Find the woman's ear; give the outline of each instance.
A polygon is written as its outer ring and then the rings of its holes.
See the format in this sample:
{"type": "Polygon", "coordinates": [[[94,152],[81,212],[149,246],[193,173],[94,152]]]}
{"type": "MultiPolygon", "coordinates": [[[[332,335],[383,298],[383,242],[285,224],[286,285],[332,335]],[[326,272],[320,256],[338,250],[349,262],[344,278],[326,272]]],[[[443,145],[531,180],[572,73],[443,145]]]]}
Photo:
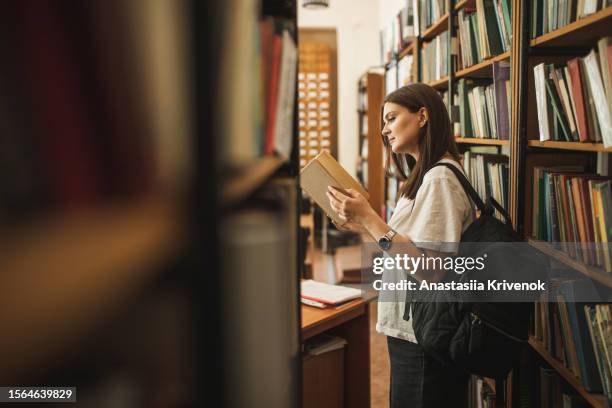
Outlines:
{"type": "Polygon", "coordinates": [[[426,108],[424,107],[423,107],[419,109],[419,125],[421,128],[424,127],[428,120],[428,112],[426,108]]]}

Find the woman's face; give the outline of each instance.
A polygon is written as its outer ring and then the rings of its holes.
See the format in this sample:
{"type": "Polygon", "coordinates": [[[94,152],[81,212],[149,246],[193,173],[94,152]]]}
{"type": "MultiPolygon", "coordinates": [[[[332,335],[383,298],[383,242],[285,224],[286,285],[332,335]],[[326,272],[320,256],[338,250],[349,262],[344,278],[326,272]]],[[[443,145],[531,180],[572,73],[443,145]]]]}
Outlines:
{"type": "Polygon", "coordinates": [[[419,131],[423,122],[425,115],[425,108],[421,108],[418,112],[413,113],[406,108],[400,105],[390,102],[384,104],[383,113],[383,125],[382,135],[386,138],[394,153],[413,153],[417,151],[419,131]]]}

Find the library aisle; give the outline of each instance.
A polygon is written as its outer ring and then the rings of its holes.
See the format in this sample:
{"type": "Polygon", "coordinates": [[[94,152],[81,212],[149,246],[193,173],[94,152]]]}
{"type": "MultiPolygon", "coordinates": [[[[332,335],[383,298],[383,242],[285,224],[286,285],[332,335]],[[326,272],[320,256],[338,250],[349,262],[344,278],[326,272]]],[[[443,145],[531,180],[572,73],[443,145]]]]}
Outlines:
{"type": "Polygon", "coordinates": [[[612,115],[612,0],[59,0],[3,2],[0,25],[0,275],[0,403],[73,403],[80,407],[376,408],[462,406],[473,408],[610,407],[612,399],[612,115]],[[471,268],[502,247],[513,251],[492,268],[471,268]],[[508,285],[498,290],[482,289],[477,285],[492,280],[508,285]],[[523,297],[502,298],[524,283],[523,297]]]}

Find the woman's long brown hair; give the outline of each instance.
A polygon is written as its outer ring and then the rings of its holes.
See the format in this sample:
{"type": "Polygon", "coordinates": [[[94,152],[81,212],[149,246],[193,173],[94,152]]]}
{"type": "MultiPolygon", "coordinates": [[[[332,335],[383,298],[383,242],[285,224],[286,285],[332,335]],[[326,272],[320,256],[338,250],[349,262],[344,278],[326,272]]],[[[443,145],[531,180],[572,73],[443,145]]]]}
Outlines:
{"type": "MultiPolygon", "coordinates": [[[[392,164],[404,181],[399,191],[399,195],[410,199],[414,199],[423,179],[424,173],[448,151],[459,164],[461,158],[453,134],[448,112],[442,98],[435,89],[427,85],[419,83],[414,83],[400,88],[387,95],[383,104],[389,102],[402,106],[414,114],[422,107],[426,108],[429,114],[427,122],[420,130],[418,141],[419,161],[415,161],[413,157],[408,154],[397,154],[393,152],[385,136],[381,134],[387,157],[385,170],[388,175],[392,164]],[[410,171],[408,176],[402,167],[402,162],[406,163],[410,171]]],[[[385,128],[382,109],[381,108],[381,129],[385,128]]]]}

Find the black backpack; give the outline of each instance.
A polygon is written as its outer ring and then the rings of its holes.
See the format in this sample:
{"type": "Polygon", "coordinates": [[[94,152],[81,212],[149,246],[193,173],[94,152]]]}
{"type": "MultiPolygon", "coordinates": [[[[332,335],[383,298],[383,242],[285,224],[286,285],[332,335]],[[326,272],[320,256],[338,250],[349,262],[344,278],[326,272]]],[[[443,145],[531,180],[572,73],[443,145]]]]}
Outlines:
{"type": "MultiPolygon", "coordinates": [[[[516,363],[528,338],[530,315],[539,292],[525,293],[525,302],[487,302],[486,294],[477,302],[472,295],[469,300],[464,300],[455,292],[431,291],[407,291],[404,319],[409,321],[411,309],[415,337],[426,353],[444,365],[462,368],[470,373],[497,379],[504,378],[516,363]]],[[[450,163],[435,163],[431,168],[442,165],[453,171],[469,197],[480,211],[480,215],[462,235],[458,256],[478,257],[485,253],[489,255],[487,269],[480,271],[474,270],[461,274],[447,273],[446,281],[468,282],[473,279],[480,281],[499,278],[508,280],[509,275],[517,282],[534,282],[547,276],[547,259],[545,255],[527,245],[513,229],[508,212],[491,197],[484,203],[462,172],[450,163]],[[493,215],[496,208],[503,217],[504,222],[493,215]],[[511,263],[507,260],[511,254],[511,263]],[[534,269],[541,273],[534,274],[534,269]],[[528,268],[520,267],[528,264],[528,268]]]]}

